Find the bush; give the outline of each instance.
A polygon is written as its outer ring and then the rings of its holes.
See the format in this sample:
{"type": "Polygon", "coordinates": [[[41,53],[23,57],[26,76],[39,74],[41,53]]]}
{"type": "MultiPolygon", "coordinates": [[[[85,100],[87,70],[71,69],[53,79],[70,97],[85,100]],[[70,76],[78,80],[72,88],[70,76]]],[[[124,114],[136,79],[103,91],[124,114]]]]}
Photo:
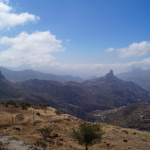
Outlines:
{"type": "Polygon", "coordinates": [[[34,144],[35,145],[41,147],[46,148],[47,146],[46,142],[40,139],[37,139],[34,144]]]}
{"type": "Polygon", "coordinates": [[[71,133],[72,138],[78,141],[80,143],[78,144],[85,145],[86,149],[85,147],[85,150],[88,150],[88,146],[91,145],[92,145],[96,142],[98,141],[100,142],[102,138],[102,136],[104,133],[101,129],[100,125],[96,124],[86,123],[84,123],[80,125],[78,130],[77,130],[73,128],[72,132],[71,133]]]}
{"type": "Polygon", "coordinates": [[[20,104],[22,108],[22,110],[27,110],[31,105],[31,104],[27,102],[24,102],[20,104]]]}
{"type": "Polygon", "coordinates": [[[62,111],[58,109],[59,110],[57,110],[54,112],[58,115],[61,115],[62,113],[62,111]]]}
{"type": "Polygon", "coordinates": [[[17,114],[16,117],[19,121],[23,121],[25,118],[23,114],[17,114]]]}
{"type": "Polygon", "coordinates": [[[40,109],[46,108],[50,106],[49,104],[40,104],[38,105],[42,108],[40,109]]]}
{"type": "Polygon", "coordinates": [[[17,105],[15,101],[11,100],[6,103],[9,105],[15,105],[13,106],[17,105]]]}
{"type": "Polygon", "coordinates": [[[50,135],[50,133],[54,130],[48,127],[45,128],[42,128],[38,129],[38,130],[44,138],[45,139],[47,139],[50,135]]]}
{"type": "Polygon", "coordinates": [[[26,105],[22,105],[22,110],[28,110],[28,107],[26,105]]]}

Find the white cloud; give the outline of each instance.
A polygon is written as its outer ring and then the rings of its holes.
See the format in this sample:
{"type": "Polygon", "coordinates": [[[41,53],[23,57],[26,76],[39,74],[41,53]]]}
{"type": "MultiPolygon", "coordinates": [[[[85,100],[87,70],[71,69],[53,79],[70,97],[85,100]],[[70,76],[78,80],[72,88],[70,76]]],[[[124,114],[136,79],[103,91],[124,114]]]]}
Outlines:
{"type": "Polygon", "coordinates": [[[0,52],[0,65],[3,66],[8,66],[15,67],[26,64],[30,66],[42,66],[50,64],[55,58],[51,55],[53,52],[57,52],[62,51],[64,50],[61,44],[61,41],[56,39],[55,35],[53,35],[48,31],[44,32],[40,32],[36,31],[35,33],[29,34],[25,32],[20,33],[20,34],[13,38],[5,37],[0,38],[0,43],[1,47],[7,46],[8,48],[0,52]]]}
{"type": "MultiPolygon", "coordinates": [[[[63,51],[64,49],[61,44],[61,40],[57,40],[54,34],[53,36],[49,31],[43,32],[36,31],[31,34],[24,32],[21,33],[15,37],[11,38],[6,36],[1,38],[0,39],[0,45],[1,49],[0,54],[0,66],[16,67],[23,66],[23,65],[28,66],[28,68],[38,69],[38,68],[52,71],[55,70],[55,73],[61,74],[60,73],[86,76],[84,75],[90,76],[95,75],[99,76],[104,75],[111,69],[113,69],[115,74],[126,71],[128,71],[134,68],[150,69],[150,58],[148,58],[138,61],[134,61],[126,63],[101,64],[78,64],[60,63],[53,55],[53,53],[63,51]]],[[[114,49],[110,49],[111,52],[114,49]]]]}
{"type": "Polygon", "coordinates": [[[4,1],[0,1],[0,29],[4,29],[4,28],[8,29],[15,26],[20,24],[22,25],[26,23],[27,22],[31,21],[35,21],[39,20],[39,17],[32,14],[30,14],[26,12],[27,13],[23,13],[17,14],[12,12],[13,8],[7,5],[9,4],[6,4],[10,1],[6,0],[5,0],[5,4],[4,1]]]}
{"type": "Polygon", "coordinates": [[[113,48],[109,48],[105,51],[108,52],[112,52],[117,50],[113,48]]]}
{"type": "Polygon", "coordinates": [[[116,51],[117,52],[118,52],[119,57],[122,58],[127,58],[137,56],[143,56],[150,53],[150,42],[148,41],[144,41],[137,43],[133,43],[127,47],[118,49],[112,48],[110,48],[105,51],[110,52],[116,51]]]}
{"type": "Polygon", "coordinates": [[[9,0],[0,0],[0,2],[8,4],[9,2],[9,0]]]}
{"type": "MultiPolygon", "coordinates": [[[[60,63],[55,61],[49,64],[49,66],[46,66],[40,70],[43,71],[47,72],[47,68],[49,68],[50,71],[55,71],[56,74],[70,74],[76,76],[74,75],[85,77],[94,76],[92,75],[100,76],[104,75],[109,72],[110,68],[111,69],[113,70],[115,75],[119,73],[124,72],[131,70],[135,68],[148,69],[150,69],[150,58],[147,58],[140,61],[134,61],[127,63],[122,63],[104,64],[78,64],[60,63]]],[[[48,72],[51,73],[53,72],[48,72]]]]}

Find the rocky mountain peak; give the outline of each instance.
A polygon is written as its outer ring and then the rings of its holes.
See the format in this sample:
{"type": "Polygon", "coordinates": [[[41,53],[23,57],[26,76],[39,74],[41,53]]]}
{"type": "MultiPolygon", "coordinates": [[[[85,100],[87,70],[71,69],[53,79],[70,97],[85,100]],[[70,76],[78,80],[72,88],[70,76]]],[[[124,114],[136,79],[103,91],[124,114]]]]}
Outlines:
{"type": "Polygon", "coordinates": [[[5,78],[1,72],[0,70],[0,79],[5,79],[5,78]]]}
{"type": "Polygon", "coordinates": [[[105,75],[107,76],[114,76],[113,71],[114,70],[110,70],[110,72],[105,75]]]}
{"type": "Polygon", "coordinates": [[[114,77],[113,70],[109,70],[111,71],[105,75],[106,79],[117,79],[117,77],[115,75],[114,77]]]}
{"type": "Polygon", "coordinates": [[[105,75],[105,78],[107,82],[114,83],[116,84],[117,83],[121,81],[115,76],[114,77],[113,70],[109,70],[111,71],[105,75]]]}

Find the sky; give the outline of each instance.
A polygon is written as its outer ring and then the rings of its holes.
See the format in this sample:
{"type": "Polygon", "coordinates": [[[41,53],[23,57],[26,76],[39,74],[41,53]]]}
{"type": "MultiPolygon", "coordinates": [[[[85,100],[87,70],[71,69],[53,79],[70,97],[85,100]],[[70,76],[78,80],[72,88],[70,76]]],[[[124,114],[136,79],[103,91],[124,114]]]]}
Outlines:
{"type": "Polygon", "coordinates": [[[111,68],[115,74],[128,71],[135,68],[150,69],[150,8],[150,0],[43,0],[0,0],[0,66],[17,70],[31,69],[53,74],[66,74],[83,77],[98,76],[105,75],[111,68]]]}

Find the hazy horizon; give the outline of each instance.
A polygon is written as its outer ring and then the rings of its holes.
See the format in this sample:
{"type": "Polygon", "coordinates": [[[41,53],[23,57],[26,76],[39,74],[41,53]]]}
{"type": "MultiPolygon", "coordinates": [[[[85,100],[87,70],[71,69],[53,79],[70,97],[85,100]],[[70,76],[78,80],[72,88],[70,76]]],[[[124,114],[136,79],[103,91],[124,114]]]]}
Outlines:
{"type": "Polygon", "coordinates": [[[21,0],[0,0],[0,66],[21,70],[30,69],[52,74],[65,75],[70,75],[84,77],[97,76],[101,76],[109,72],[110,68],[116,74],[129,71],[135,68],[150,69],[150,41],[149,37],[150,33],[149,26],[150,22],[149,20],[150,8],[149,10],[150,1],[148,0],[140,1],[142,0],[127,0],[123,1],[117,0],[78,0],[74,1],[66,0],[44,0],[46,1],[38,0],[27,1],[21,0]]]}

